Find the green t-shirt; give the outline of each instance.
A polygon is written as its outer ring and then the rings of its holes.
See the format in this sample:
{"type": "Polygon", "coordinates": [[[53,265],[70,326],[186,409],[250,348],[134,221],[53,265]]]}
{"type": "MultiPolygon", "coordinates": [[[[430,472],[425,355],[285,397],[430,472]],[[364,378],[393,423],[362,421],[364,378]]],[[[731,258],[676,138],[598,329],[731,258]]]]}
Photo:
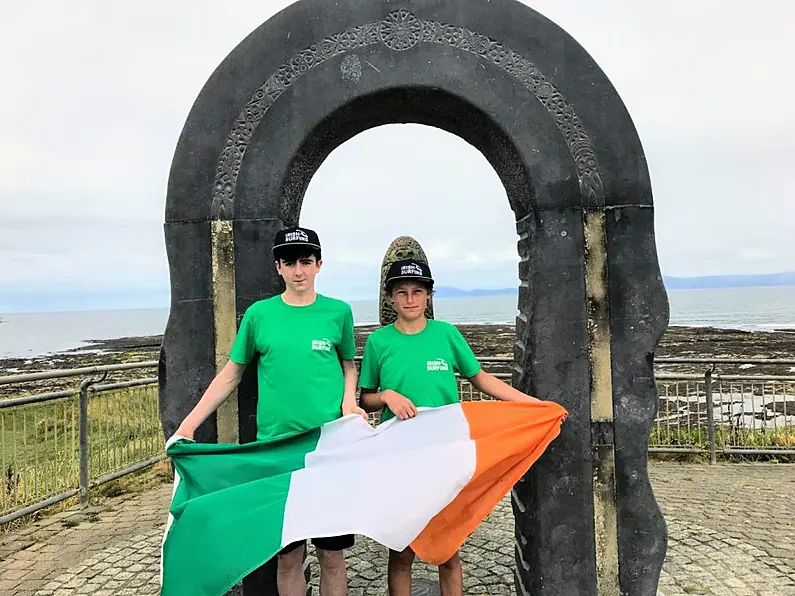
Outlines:
{"type": "MultiPolygon", "coordinates": [[[[418,334],[408,335],[398,331],[392,323],[372,333],[368,338],[364,350],[359,383],[361,388],[382,391],[390,389],[404,395],[417,407],[436,407],[456,403],[460,400],[455,372],[468,379],[480,373],[481,367],[470,347],[458,329],[449,323],[428,319],[426,328],[418,334]]],[[[382,413],[382,421],[395,416],[386,406],[382,413]]]]}
{"type": "Polygon", "coordinates": [[[257,440],[264,440],[317,427],[340,417],[344,386],[341,360],[353,360],[356,353],[352,310],[347,303],[321,295],[309,306],[288,306],[279,295],[272,298],[256,302],[248,308],[243,318],[230,354],[230,360],[243,366],[257,359],[258,394],[257,415],[257,440]]]}

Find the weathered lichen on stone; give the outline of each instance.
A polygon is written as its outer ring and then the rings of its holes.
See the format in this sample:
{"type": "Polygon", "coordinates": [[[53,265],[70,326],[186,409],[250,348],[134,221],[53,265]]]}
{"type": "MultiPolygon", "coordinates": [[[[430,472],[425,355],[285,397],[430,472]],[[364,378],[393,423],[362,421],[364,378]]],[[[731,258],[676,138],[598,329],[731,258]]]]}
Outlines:
{"type": "Polygon", "coordinates": [[[352,54],[343,58],[340,68],[342,79],[356,83],[361,79],[362,73],[361,61],[356,54],[352,54]]]}
{"type": "MultiPolygon", "coordinates": [[[[427,256],[418,241],[408,236],[399,236],[389,246],[382,261],[379,288],[379,322],[383,326],[393,323],[397,317],[390,298],[385,291],[385,278],[390,265],[397,261],[412,258],[428,262],[427,256]]],[[[427,318],[433,319],[433,299],[429,298],[425,313],[427,318]]]]}

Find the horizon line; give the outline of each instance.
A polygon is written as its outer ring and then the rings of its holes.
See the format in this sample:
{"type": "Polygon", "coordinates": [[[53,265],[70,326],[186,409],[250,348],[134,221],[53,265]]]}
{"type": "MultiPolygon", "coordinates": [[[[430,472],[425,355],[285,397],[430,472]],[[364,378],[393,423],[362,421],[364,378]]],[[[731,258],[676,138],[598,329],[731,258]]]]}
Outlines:
{"type": "MultiPolygon", "coordinates": [[[[77,308],[70,308],[50,310],[40,310],[28,311],[22,310],[0,311],[0,323],[3,315],[33,315],[110,312],[133,311],[149,311],[166,310],[171,308],[171,304],[167,303],[156,306],[142,306],[138,307],[122,306],[109,306],[77,308]]],[[[518,287],[486,288],[480,288],[469,290],[452,286],[438,286],[443,289],[462,292],[462,295],[437,296],[436,299],[485,298],[503,295],[510,295],[518,293],[518,287]],[[487,295],[471,295],[477,292],[487,292],[487,295]]],[[[795,279],[790,283],[775,285],[749,285],[733,286],[665,288],[667,292],[713,291],[755,289],[779,287],[795,287],[795,279]]],[[[349,303],[378,302],[378,298],[343,298],[322,292],[318,293],[339,299],[349,303]]],[[[675,278],[679,279],[699,279],[697,278],[675,278]]],[[[768,275],[782,275],[780,274],[764,274],[768,275]]],[[[714,276],[718,277],[729,277],[727,276],[714,276]]]]}

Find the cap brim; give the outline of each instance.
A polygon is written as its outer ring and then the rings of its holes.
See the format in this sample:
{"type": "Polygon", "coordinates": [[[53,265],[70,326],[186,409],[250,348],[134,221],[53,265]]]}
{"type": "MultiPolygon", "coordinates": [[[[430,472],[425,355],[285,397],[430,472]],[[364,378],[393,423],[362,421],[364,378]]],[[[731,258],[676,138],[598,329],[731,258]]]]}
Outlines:
{"type": "Polygon", "coordinates": [[[308,242],[291,242],[287,243],[276,245],[271,250],[274,251],[280,248],[286,247],[299,246],[308,246],[319,250],[321,249],[320,245],[308,242]]]}
{"type": "Polygon", "coordinates": [[[405,280],[411,280],[426,281],[432,284],[435,283],[433,279],[429,277],[419,276],[399,276],[393,277],[385,280],[385,285],[389,284],[396,281],[405,280]]]}

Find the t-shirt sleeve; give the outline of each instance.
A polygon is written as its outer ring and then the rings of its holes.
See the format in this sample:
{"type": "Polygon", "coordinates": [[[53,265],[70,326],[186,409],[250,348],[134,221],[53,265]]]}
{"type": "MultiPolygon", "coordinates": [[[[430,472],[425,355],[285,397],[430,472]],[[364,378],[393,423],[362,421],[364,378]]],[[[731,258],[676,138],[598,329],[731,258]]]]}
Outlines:
{"type": "Polygon", "coordinates": [[[349,305],[346,304],[342,332],[341,340],[339,348],[339,355],[342,360],[350,361],[354,360],[356,353],[354,330],[354,323],[352,311],[349,305]]]}
{"type": "Polygon", "coordinates": [[[251,309],[248,309],[244,315],[230,353],[230,360],[241,365],[245,365],[249,363],[253,360],[256,350],[255,336],[256,334],[255,324],[251,309]]]}
{"type": "Polygon", "coordinates": [[[478,374],[481,370],[481,366],[467,342],[459,330],[455,327],[451,325],[450,329],[452,350],[454,355],[454,370],[464,378],[470,378],[478,374]]]}
{"type": "Polygon", "coordinates": [[[365,389],[377,390],[380,386],[380,382],[379,365],[376,347],[369,337],[366,342],[363,354],[359,379],[359,387],[365,389]]]}

